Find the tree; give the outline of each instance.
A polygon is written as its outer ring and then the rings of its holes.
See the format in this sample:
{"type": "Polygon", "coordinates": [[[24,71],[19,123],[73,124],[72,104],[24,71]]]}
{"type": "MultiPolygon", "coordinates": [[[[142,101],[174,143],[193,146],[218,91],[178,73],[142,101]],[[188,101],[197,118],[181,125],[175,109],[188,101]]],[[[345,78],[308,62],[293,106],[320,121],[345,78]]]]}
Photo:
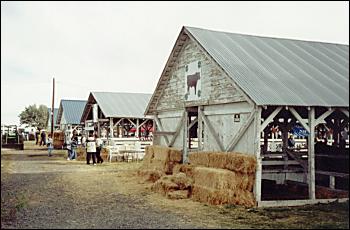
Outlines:
{"type": "Polygon", "coordinates": [[[45,128],[47,127],[48,117],[48,110],[47,106],[43,105],[40,105],[38,108],[35,103],[34,105],[30,105],[27,107],[25,107],[24,111],[21,112],[19,116],[21,125],[22,124],[28,124],[35,127],[41,128],[45,128]]]}

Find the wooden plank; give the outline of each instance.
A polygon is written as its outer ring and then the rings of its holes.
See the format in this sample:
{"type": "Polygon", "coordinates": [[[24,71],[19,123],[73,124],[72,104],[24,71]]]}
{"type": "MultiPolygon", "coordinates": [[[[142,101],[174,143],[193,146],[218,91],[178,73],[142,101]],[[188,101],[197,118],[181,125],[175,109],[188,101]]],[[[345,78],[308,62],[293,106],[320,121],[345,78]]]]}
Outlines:
{"type": "Polygon", "coordinates": [[[346,173],[335,172],[325,171],[318,170],[314,173],[318,174],[331,176],[340,177],[347,178],[350,176],[348,175],[350,174],[346,173]]]}
{"type": "Polygon", "coordinates": [[[315,129],[314,131],[315,125],[315,108],[313,107],[312,106],[308,112],[309,126],[310,126],[308,140],[308,174],[309,194],[309,199],[314,200],[316,199],[315,186],[315,158],[314,151],[315,143],[314,145],[315,133],[315,129]]]}
{"type": "Polygon", "coordinates": [[[328,117],[332,113],[336,110],[333,109],[331,109],[327,111],[320,116],[315,120],[315,126],[321,123],[324,123],[324,119],[328,117]]]}
{"type": "Polygon", "coordinates": [[[166,131],[156,131],[152,134],[158,136],[159,136],[174,135],[175,133],[176,132],[166,131]]]}
{"type": "Polygon", "coordinates": [[[296,110],[292,107],[290,107],[289,110],[293,115],[301,124],[310,134],[310,129],[309,125],[305,123],[304,119],[301,118],[301,117],[296,110]]]}
{"type": "Polygon", "coordinates": [[[114,137],[113,130],[113,118],[110,118],[110,137],[113,138],[114,137]]]}
{"type": "Polygon", "coordinates": [[[255,109],[255,119],[254,117],[255,123],[255,134],[256,134],[254,143],[255,147],[255,153],[257,161],[257,165],[255,175],[255,183],[253,188],[253,192],[255,197],[256,202],[260,202],[261,200],[261,196],[262,170],[262,161],[260,145],[261,123],[261,113],[262,109],[263,108],[259,107],[255,109]]]}
{"type": "MultiPolygon", "coordinates": [[[[232,151],[235,146],[245,133],[248,128],[254,119],[256,110],[253,110],[250,114],[250,115],[243,125],[240,128],[237,132],[236,135],[233,136],[227,147],[225,151],[227,152],[232,151]]],[[[260,136],[259,139],[260,141],[260,136]]]]}
{"type": "Polygon", "coordinates": [[[182,116],[178,124],[177,125],[175,132],[173,135],[173,136],[168,146],[171,147],[174,143],[177,137],[180,132],[182,126],[185,118],[185,112],[183,112],[182,116]]]}
{"type": "Polygon", "coordinates": [[[223,144],[221,142],[218,137],[215,133],[214,129],[211,124],[208,120],[206,116],[202,113],[200,114],[202,119],[203,120],[205,125],[208,129],[209,133],[213,136],[215,141],[217,145],[220,149],[220,151],[225,151],[223,144]]]}
{"type": "Polygon", "coordinates": [[[289,168],[287,169],[265,169],[261,172],[264,174],[269,174],[274,173],[272,174],[287,173],[304,173],[304,170],[301,168],[289,168]]]}
{"type": "Polygon", "coordinates": [[[282,200],[266,201],[262,201],[258,202],[258,207],[270,207],[295,206],[299,206],[311,204],[324,203],[329,203],[337,201],[337,202],[342,203],[346,202],[350,199],[348,198],[336,198],[332,199],[323,199],[305,200],[282,200]]]}
{"type": "Polygon", "coordinates": [[[201,151],[203,150],[202,142],[203,142],[202,134],[203,132],[203,126],[201,114],[203,112],[203,108],[204,107],[200,106],[198,108],[198,134],[197,132],[198,140],[198,150],[201,151]]]}
{"type": "Polygon", "coordinates": [[[189,124],[188,129],[189,131],[191,129],[193,125],[196,125],[194,124],[198,122],[198,118],[194,118],[196,119],[194,120],[189,124]]]}
{"type": "MultiPolygon", "coordinates": [[[[159,128],[159,131],[162,132],[164,131],[163,127],[160,121],[157,116],[154,116],[154,120],[159,128]]],[[[163,137],[167,146],[169,145],[169,141],[167,136],[165,134],[163,137]]],[[[154,136],[156,132],[153,132],[153,134],[154,136]]]]}
{"type": "Polygon", "coordinates": [[[188,136],[188,114],[186,110],[185,109],[184,114],[185,119],[183,119],[183,128],[184,126],[183,130],[184,134],[183,132],[183,163],[188,163],[188,146],[187,142],[188,136]]]}
{"type": "Polygon", "coordinates": [[[288,161],[282,160],[263,160],[262,163],[263,166],[273,166],[282,165],[284,166],[285,164],[290,165],[300,165],[300,163],[298,161],[294,160],[286,160],[288,161]]]}
{"type": "Polygon", "coordinates": [[[273,120],[280,111],[283,108],[281,107],[277,107],[263,123],[264,124],[261,124],[260,128],[260,132],[262,132],[270,122],[274,121],[273,120]]]}

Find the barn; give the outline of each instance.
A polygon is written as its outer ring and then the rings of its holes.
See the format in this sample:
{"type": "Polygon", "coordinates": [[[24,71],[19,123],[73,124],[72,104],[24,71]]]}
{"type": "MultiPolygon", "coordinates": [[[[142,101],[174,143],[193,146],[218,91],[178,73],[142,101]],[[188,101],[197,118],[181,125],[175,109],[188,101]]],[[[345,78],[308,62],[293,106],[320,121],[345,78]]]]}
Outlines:
{"type": "Polygon", "coordinates": [[[65,134],[65,138],[70,135],[74,131],[72,130],[77,130],[79,135],[81,130],[82,132],[82,127],[80,123],[80,119],[82,115],[86,102],[85,100],[72,100],[62,99],[60,102],[56,121],[60,128],[64,133],[65,134]]]}
{"type": "Polygon", "coordinates": [[[188,162],[188,155],[194,152],[216,151],[225,152],[238,152],[255,156],[257,160],[257,169],[255,175],[254,196],[258,206],[288,206],[331,201],[335,199],[348,199],[349,159],[349,51],[348,45],[255,36],[215,31],[190,27],[183,27],[173,48],[144,114],[153,116],[156,126],[154,137],[154,144],[182,149],[184,162],[188,162]],[[294,145],[288,145],[289,139],[294,139],[294,145]],[[282,190],[286,193],[280,194],[282,190]]]}
{"type": "Polygon", "coordinates": [[[85,125],[85,130],[97,130],[99,135],[103,138],[122,138],[135,137],[140,138],[145,136],[149,137],[149,134],[153,127],[153,120],[143,114],[152,94],[136,93],[106,92],[91,92],[89,95],[88,100],[81,116],[81,123],[85,125]]]}

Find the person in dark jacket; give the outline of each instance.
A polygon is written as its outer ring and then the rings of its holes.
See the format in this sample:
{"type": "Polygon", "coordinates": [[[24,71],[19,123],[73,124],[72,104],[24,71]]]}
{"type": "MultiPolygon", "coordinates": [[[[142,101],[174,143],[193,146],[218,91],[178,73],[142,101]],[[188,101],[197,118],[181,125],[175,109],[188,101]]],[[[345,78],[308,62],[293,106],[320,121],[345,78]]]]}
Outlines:
{"type": "Polygon", "coordinates": [[[101,152],[102,147],[103,143],[104,142],[100,139],[102,138],[97,137],[97,135],[95,135],[96,141],[96,153],[97,163],[101,163],[102,165],[103,161],[103,160],[100,154],[101,152]]]}
{"type": "Polygon", "coordinates": [[[71,140],[71,152],[72,150],[71,155],[72,153],[71,158],[71,160],[76,160],[77,156],[77,151],[76,153],[78,142],[78,138],[74,132],[71,140]]]}
{"type": "Polygon", "coordinates": [[[42,130],[41,132],[41,136],[40,147],[41,145],[45,146],[46,144],[46,134],[45,130],[42,130]]]}

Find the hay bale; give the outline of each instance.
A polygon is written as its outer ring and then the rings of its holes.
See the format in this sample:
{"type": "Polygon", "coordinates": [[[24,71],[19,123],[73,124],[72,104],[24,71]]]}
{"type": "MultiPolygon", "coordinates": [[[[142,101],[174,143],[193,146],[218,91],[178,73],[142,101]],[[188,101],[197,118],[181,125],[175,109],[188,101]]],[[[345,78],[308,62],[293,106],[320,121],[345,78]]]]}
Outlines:
{"type": "Polygon", "coordinates": [[[254,156],[246,154],[236,153],[228,153],[227,156],[227,163],[225,167],[226,169],[237,172],[246,173],[248,174],[255,173],[256,167],[256,160],[254,156]]]}
{"type": "Polygon", "coordinates": [[[164,174],[162,171],[156,170],[140,170],[136,173],[140,176],[145,178],[145,182],[146,181],[154,182],[160,179],[164,174]]]}
{"type": "Polygon", "coordinates": [[[153,146],[151,145],[147,146],[145,148],[145,155],[143,159],[143,163],[149,164],[150,163],[152,158],[154,157],[154,153],[153,146]]]}
{"type": "Polygon", "coordinates": [[[247,191],[241,190],[214,189],[204,186],[194,185],[192,193],[192,199],[196,201],[203,202],[213,205],[233,204],[237,205],[241,205],[247,207],[251,207],[255,205],[255,201],[252,193],[247,191]]]}
{"type": "Polygon", "coordinates": [[[189,177],[184,173],[180,173],[182,172],[175,174],[169,177],[169,179],[173,182],[177,184],[180,190],[191,189],[191,188],[193,184],[193,179],[189,177]]]}
{"type": "Polygon", "coordinates": [[[169,148],[162,146],[157,145],[153,145],[154,154],[154,158],[152,159],[158,160],[164,162],[169,161],[169,148]]]}
{"type": "Polygon", "coordinates": [[[219,168],[225,169],[225,167],[227,163],[227,153],[219,152],[208,153],[209,160],[208,167],[219,168]]]}
{"type": "Polygon", "coordinates": [[[173,174],[176,174],[180,172],[185,173],[187,177],[193,178],[193,173],[195,166],[186,164],[178,164],[174,166],[173,170],[173,174]]]}
{"type": "Polygon", "coordinates": [[[209,167],[209,156],[210,152],[194,152],[189,154],[189,161],[191,165],[198,166],[202,166],[209,167]]]}
{"type": "Polygon", "coordinates": [[[158,192],[159,193],[165,195],[170,192],[177,190],[178,190],[179,186],[175,183],[170,180],[170,179],[166,177],[162,177],[154,183],[151,187],[152,191],[158,192]]]}
{"type": "Polygon", "coordinates": [[[223,169],[214,168],[202,167],[195,167],[193,177],[195,184],[200,186],[204,186],[209,188],[218,189],[228,189],[235,190],[239,187],[242,182],[241,178],[241,175],[237,175],[236,173],[229,170],[223,169]]]}
{"type": "Polygon", "coordinates": [[[189,196],[189,191],[187,190],[179,190],[175,191],[172,191],[168,193],[167,194],[167,198],[170,199],[187,199],[189,196]]]}
{"type": "Polygon", "coordinates": [[[174,162],[182,162],[182,151],[174,148],[168,148],[169,152],[169,161],[174,162]]]}

